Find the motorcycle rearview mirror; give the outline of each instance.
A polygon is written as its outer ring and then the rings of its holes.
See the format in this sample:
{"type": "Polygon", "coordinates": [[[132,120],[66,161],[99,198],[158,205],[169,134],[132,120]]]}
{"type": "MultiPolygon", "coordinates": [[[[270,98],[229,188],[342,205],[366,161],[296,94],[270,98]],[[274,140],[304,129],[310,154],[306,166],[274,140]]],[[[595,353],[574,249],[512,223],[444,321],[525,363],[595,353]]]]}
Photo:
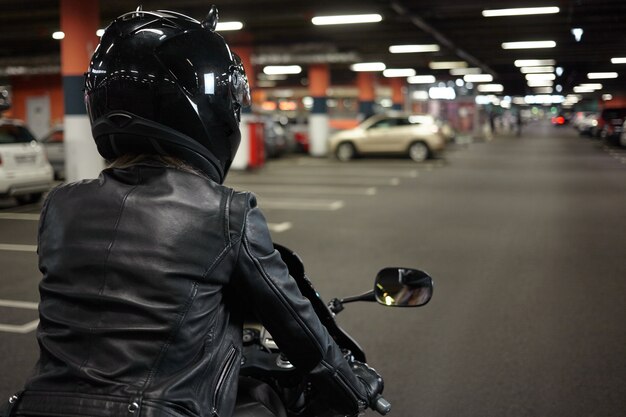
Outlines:
{"type": "Polygon", "coordinates": [[[374,293],[376,301],[381,304],[388,306],[405,307],[413,307],[422,306],[428,303],[432,296],[433,292],[433,279],[425,272],[417,269],[401,268],[383,268],[377,275],[375,281],[374,293]]]}

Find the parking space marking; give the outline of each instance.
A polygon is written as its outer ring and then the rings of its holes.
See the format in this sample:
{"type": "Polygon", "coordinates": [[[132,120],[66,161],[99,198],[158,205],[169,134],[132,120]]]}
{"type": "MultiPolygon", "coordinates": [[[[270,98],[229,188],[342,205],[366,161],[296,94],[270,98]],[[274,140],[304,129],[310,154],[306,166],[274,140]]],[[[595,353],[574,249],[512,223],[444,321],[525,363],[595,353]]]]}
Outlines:
{"type": "Polygon", "coordinates": [[[7,307],[27,309],[37,310],[38,308],[38,303],[36,302],[19,301],[15,300],[0,299],[0,307],[7,307]]]}
{"type": "Polygon", "coordinates": [[[341,176],[320,178],[313,176],[297,176],[292,175],[288,176],[280,176],[270,177],[266,176],[239,178],[233,179],[233,182],[227,180],[226,185],[230,187],[234,184],[247,186],[259,184],[274,185],[279,188],[282,184],[300,185],[305,186],[315,185],[340,186],[361,186],[366,187],[396,185],[401,179],[397,177],[389,178],[379,178],[381,177],[371,178],[366,180],[362,178],[341,178],[341,176]]]}
{"type": "Polygon", "coordinates": [[[36,252],[38,246],[34,245],[10,244],[0,244],[0,251],[11,251],[32,252],[36,252]]]}
{"type": "Polygon", "coordinates": [[[296,210],[327,211],[335,211],[344,207],[344,202],[340,200],[328,200],[306,199],[259,199],[259,206],[263,209],[273,209],[296,210]]]}
{"type": "Polygon", "coordinates": [[[268,227],[270,231],[277,233],[281,233],[288,230],[292,228],[292,223],[290,222],[284,222],[280,223],[268,223],[268,227]]]}
{"type": "MultiPolygon", "coordinates": [[[[297,170],[297,175],[311,177],[325,177],[329,176],[341,178],[346,177],[372,178],[391,177],[417,178],[419,174],[417,170],[391,170],[385,169],[381,170],[363,169],[348,169],[321,171],[317,169],[315,170],[310,170],[305,167],[297,170]]],[[[271,176],[276,175],[280,176],[284,175],[289,176],[294,176],[294,171],[280,168],[278,169],[267,169],[266,174],[271,176]]]]}
{"type": "Polygon", "coordinates": [[[20,213],[4,212],[0,212],[0,219],[11,220],[23,220],[38,221],[41,215],[37,214],[20,213]]]}
{"type": "MultiPolygon", "coordinates": [[[[255,194],[274,194],[278,193],[283,194],[302,194],[353,195],[357,195],[372,196],[377,194],[377,187],[335,187],[309,186],[303,187],[295,185],[284,185],[275,186],[261,184],[263,185],[256,185],[249,190],[255,194]]],[[[238,186],[238,190],[243,188],[238,186]]]]}
{"type": "MultiPolygon", "coordinates": [[[[38,327],[39,319],[28,322],[22,325],[16,325],[0,324],[0,332],[7,332],[12,333],[25,334],[33,331],[38,327]]],[[[15,300],[10,300],[0,299],[0,307],[7,307],[34,310],[38,310],[38,303],[34,302],[19,301],[15,300]]]]}
{"type": "Polygon", "coordinates": [[[21,334],[25,334],[34,331],[37,327],[40,321],[37,319],[22,325],[12,325],[0,324],[0,332],[16,333],[21,334]]]}

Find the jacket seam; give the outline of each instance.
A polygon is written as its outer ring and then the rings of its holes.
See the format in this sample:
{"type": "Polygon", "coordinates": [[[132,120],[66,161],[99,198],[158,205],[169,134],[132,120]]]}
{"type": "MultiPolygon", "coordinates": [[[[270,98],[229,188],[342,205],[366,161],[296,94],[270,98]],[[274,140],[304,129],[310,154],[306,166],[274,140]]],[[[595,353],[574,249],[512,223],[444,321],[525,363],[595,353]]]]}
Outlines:
{"type": "Polygon", "coordinates": [[[194,301],[197,294],[198,282],[193,282],[191,294],[185,304],[185,308],[177,314],[180,316],[175,326],[172,330],[168,338],[161,348],[160,352],[153,365],[142,387],[142,391],[146,389],[151,382],[153,377],[157,374],[163,359],[165,355],[179,331],[194,301]]]}
{"type": "MultiPolygon", "coordinates": [[[[124,196],[116,220],[113,232],[113,236],[108,246],[104,261],[102,266],[103,270],[102,275],[102,282],[98,292],[98,296],[102,296],[107,280],[107,266],[111,252],[116,240],[119,225],[125,208],[126,202],[131,193],[133,193],[137,187],[135,184],[124,196]]],[[[96,327],[92,326],[89,329],[87,356],[81,364],[79,369],[82,370],[88,362],[91,356],[92,340],[92,335],[95,328],[99,328],[102,320],[102,314],[100,311],[100,316],[96,327]]],[[[102,302],[100,299],[99,306],[100,308],[102,306],[102,302]]]]}
{"type": "Polygon", "coordinates": [[[249,247],[247,239],[243,238],[243,243],[244,249],[263,278],[282,304],[286,307],[290,314],[299,325],[308,335],[310,340],[314,342],[319,352],[322,359],[324,358],[324,349],[311,330],[302,319],[294,310],[290,303],[289,304],[282,293],[271,280],[266,272],[258,260],[252,253],[249,247]]]}
{"type": "Polygon", "coordinates": [[[324,360],[321,361],[321,365],[332,371],[335,378],[339,383],[339,385],[343,386],[347,393],[351,395],[354,398],[355,402],[359,403],[359,401],[366,401],[359,394],[357,390],[353,388],[342,373],[324,360]]]}

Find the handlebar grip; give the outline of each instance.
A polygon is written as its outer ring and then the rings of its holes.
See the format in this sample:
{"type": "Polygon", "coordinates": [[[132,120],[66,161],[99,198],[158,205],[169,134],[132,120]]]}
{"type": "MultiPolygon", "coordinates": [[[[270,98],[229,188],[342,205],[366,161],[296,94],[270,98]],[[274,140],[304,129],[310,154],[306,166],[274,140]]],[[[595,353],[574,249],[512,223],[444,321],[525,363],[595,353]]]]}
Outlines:
{"type": "Polygon", "coordinates": [[[391,409],[391,404],[385,399],[380,395],[374,399],[372,408],[382,415],[386,415],[391,409]]]}

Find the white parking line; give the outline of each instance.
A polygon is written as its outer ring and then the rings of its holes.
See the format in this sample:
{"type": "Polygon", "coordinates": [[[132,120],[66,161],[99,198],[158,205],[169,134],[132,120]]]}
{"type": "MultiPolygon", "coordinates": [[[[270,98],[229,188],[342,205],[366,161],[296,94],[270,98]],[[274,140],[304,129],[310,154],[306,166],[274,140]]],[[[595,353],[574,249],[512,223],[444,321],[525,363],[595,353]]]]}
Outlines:
{"type": "Polygon", "coordinates": [[[0,212],[0,219],[11,220],[25,220],[38,221],[41,215],[37,214],[17,213],[12,213],[10,212],[6,213],[0,212]]]}
{"type": "Polygon", "coordinates": [[[371,169],[367,170],[361,169],[332,170],[322,171],[318,169],[312,170],[305,168],[301,168],[296,171],[291,170],[271,169],[267,170],[263,175],[274,176],[289,176],[291,177],[295,175],[299,176],[316,177],[326,177],[330,176],[338,178],[350,177],[369,178],[399,177],[410,178],[417,178],[419,174],[417,170],[392,170],[384,169],[379,172],[371,169]]]}
{"type": "Polygon", "coordinates": [[[268,223],[268,227],[270,231],[278,233],[281,233],[288,230],[292,228],[292,223],[290,222],[284,222],[282,223],[278,223],[272,224],[274,223],[268,223]]]}
{"type": "Polygon", "coordinates": [[[25,334],[34,331],[37,327],[40,321],[37,319],[22,325],[14,325],[0,324],[0,332],[7,332],[12,333],[25,334]]]}
{"type": "Polygon", "coordinates": [[[378,177],[374,178],[364,179],[360,177],[344,178],[339,176],[319,178],[314,175],[308,176],[298,176],[291,175],[287,176],[278,176],[238,177],[231,182],[227,180],[226,186],[237,188],[232,184],[238,184],[240,189],[242,184],[246,186],[257,184],[274,185],[279,188],[283,184],[298,184],[304,186],[314,185],[343,186],[347,186],[352,185],[365,187],[395,185],[401,180],[397,177],[387,178],[382,178],[378,177]]]}
{"type": "MultiPolygon", "coordinates": [[[[22,325],[18,325],[0,324],[0,332],[7,332],[12,333],[25,334],[35,330],[38,325],[39,321],[38,319],[29,322],[22,325]]],[[[32,302],[21,301],[0,299],[0,307],[23,308],[21,309],[38,310],[38,303],[32,302]]]]}
{"type": "Polygon", "coordinates": [[[38,246],[34,245],[30,245],[12,244],[0,244],[0,251],[11,251],[32,252],[36,252],[38,246]]]}
{"type": "Polygon", "coordinates": [[[263,209],[274,209],[297,210],[326,211],[335,211],[344,207],[344,202],[340,200],[330,200],[296,199],[259,199],[259,206],[263,209]]]}
{"type": "MultiPolygon", "coordinates": [[[[249,190],[256,194],[275,193],[288,194],[312,194],[345,195],[362,195],[369,196],[376,195],[377,191],[377,187],[340,187],[308,186],[304,187],[295,185],[287,185],[283,184],[274,186],[261,184],[263,185],[256,185],[249,190]]],[[[237,186],[238,190],[243,187],[237,186]]]]}
{"type": "Polygon", "coordinates": [[[36,302],[19,301],[13,300],[0,299],[0,307],[7,307],[27,309],[37,310],[38,308],[38,303],[36,302]]]}

